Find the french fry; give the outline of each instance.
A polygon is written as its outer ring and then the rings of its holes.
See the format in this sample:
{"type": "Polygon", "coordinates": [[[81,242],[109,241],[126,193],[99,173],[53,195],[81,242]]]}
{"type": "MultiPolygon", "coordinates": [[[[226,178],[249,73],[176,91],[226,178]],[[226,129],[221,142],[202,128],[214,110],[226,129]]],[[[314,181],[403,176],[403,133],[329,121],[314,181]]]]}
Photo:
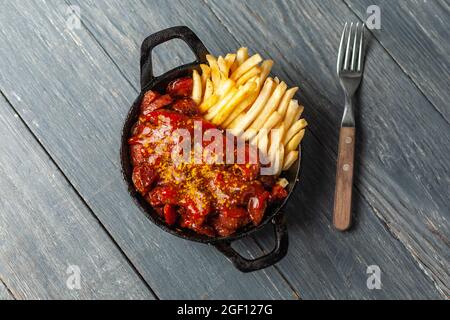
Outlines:
{"type": "Polygon", "coordinates": [[[285,157],[283,166],[282,170],[285,171],[289,169],[292,165],[298,158],[299,156],[299,152],[295,150],[296,151],[291,151],[286,154],[285,157]]]}
{"type": "MultiPolygon", "coordinates": [[[[261,138],[264,134],[264,129],[262,129],[258,132],[256,132],[252,139],[249,140],[250,144],[254,145],[258,145],[258,141],[260,140],[260,136],[261,138]]],[[[249,129],[247,130],[251,130],[253,129],[249,129]]]]}
{"type": "Polygon", "coordinates": [[[248,71],[241,77],[237,80],[236,85],[238,86],[243,85],[248,81],[261,73],[261,68],[257,66],[255,66],[248,71]]]}
{"type": "Polygon", "coordinates": [[[197,104],[201,104],[200,103],[202,99],[202,80],[197,70],[194,70],[193,73],[193,82],[192,93],[191,97],[193,101],[197,104]]]}
{"type": "Polygon", "coordinates": [[[230,73],[233,73],[239,66],[239,64],[236,58],[234,62],[230,67],[230,73]]]}
{"type": "Polygon", "coordinates": [[[241,138],[245,140],[245,141],[250,140],[256,136],[258,133],[260,131],[254,128],[248,127],[245,132],[241,135],[241,138]]]}
{"type": "Polygon", "coordinates": [[[235,83],[234,81],[230,79],[222,80],[219,86],[215,92],[219,97],[223,97],[227,95],[231,90],[231,89],[235,87],[235,83]]]}
{"type": "Polygon", "coordinates": [[[271,174],[274,175],[278,175],[281,173],[283,165],[284,157],[284,146],[281,145],[275,152],[273,158],[271,158],[271,166],[272,170],[271,174]]]}
{"type": "Polygon", "coordinates": [[[221,80],[221,76],[219,68],[218,63],[215,57],[211,55],[206,55],[206,58],[209,64],[211,72],[211,79],[213,83],[215,91],[219,87],[221,80]]]}
{"type": "Polygon", "coordinates": [[[257,84],[254,82],[249,82],[244,85],[238,89],[236,93],[226,105],[224,105],[222,109],[220,109],[216,116],[213,118],[212,122],[217,125],[219,125],[224,121],[225,121],[228,116],[233,108],[235,107],[241,102],[248,96],[250,92],[254,91],[257,87],[257,84]]]}
{"type": "Polygon", "coordinates": [[[278,111],[282,117],[284,117],[290,102],[294,96],[297,91],[298,91],[298,87],[294,87],[286,91],[286,92],[283,97],[283,98],[280,103],[278,109],[278,111]]]}
{"type": "Polygon", "coordinates": [[[227,126],[227,128],[232,129],[236,128],[242,121],[242,120],[245,116],[245,113],[242,113],[240,114],[231,122],[229,126],[227,126]]]}
{"type": "MultiPolygon", "coordinates": [[[[229,128],[232,122],[244,111],[253,104],[258,96],[259,93],[260,92],[256,91],[252,93],[246,98],[233,110],[232,111],[223,124],[224,128],[229,128]]],[[[256,82],[258,87],[260,85],[256,82]]]]}
{"type": "Polygon", "coordinates": [[[285,145],[301,130],[305,128],[308,124],[306,120],[304,119],[299,119],[301,120],[297,120],[287,131],[285,135],[283,140],[283,144],[285,145]]]}
{"type": "Polygon", "coordinates": [[[233,87],[226,96],[225,96],[218,101],[208,112],[204,117],[207,120],[211,121],[219,112],[222,108],[228,104],[228,103],[233,97],[237,92],[237,89],[233,87]]]}
{"type": "Polygon", "coordinates": [[[280,175],[282,171],[284,162],[285,153],[285,149],[283,145],[280,145],[279,150],[278,148],[279,165],[280,166],[276,167],[276,175],[280,175]]]}
{"type": "Polygon", "coordinates": [[[285,126],[282,122],[279,126],[271,130],[270,135],[270,145],[268,155],[269,153],[269,157],[272,161],[274,159],[277,152],[282,144],[282,138],[284,134],[285,130],[285,126]]]}
{"type": "MultiPolygon", "coordinates": [[[[264,134],[263,131],[267,132],[278,124],[282,119],[282,118],[278,112],[276,111],[269,116],[269,117],[257,134],[253,139],[257,139],[257,136],[261,135],[259,134],[264,134]]],[[[252,139],[253,138],[249,136],[248,139],[252,139]]],[[[249,128],[249,130],[253,130],[255,129],[249,128]]],[[[245,132],[244,135],[245,137],[245,132]]]]}
{"type": "Polygon", "coordinates": [[[284,118],[284,122],[286,126],[286,127],[290,128],[292,124],[295,120],[294,120],[296,115],[298,112],[299,108],[298,101],[296,100],[291,100],[289,104],[284,118]]]}
{"type": "Polygon", "coordinates": [[[200,112],[204,113],[214,106],[219,100],[219,96],[212,94],[210,97],[202,102],[199,107],[200,112]]]}
{"type": "Polygon", "coordinates": [[[232,73],[230,78],[235,81],[238,79],[253,67],[259,64],[262,60],[261,56],[259,54],[255,54],[243,63],[232,73]]]}
{"type": "Polygon", "coordinates": [[[305,129],[303,129],[297,133],[286,145],[286,149],[285,147],[286,152],[297,150],[300,143],[303,138],[305,133],[305,129]]]}
{"type": "Polygon", "coordinates": [[[244,47],[242,47],[238,49],[236,56],[236,60],[238,64],[238,66],[242,65],[248,58],[248,48],[244,47]]]}
{"type": "Polygon", "coordinates": [[[228,78],[229,69],[227,64],[225,60],[222,56],[219,56],[217,60],[218,65],[220,73],[226,78],[228,78]]]}
{"type": "Polygon", "coordinates": [[[242,47],[238,49],[235,60],[231,66],[230,68],[230,72],[232,73],[244,62],[248,59],[248,49],[243,47],[242,47]]]}
{"type": "Polygon", "coordinates": [[[204,91],[203,101],[209,100],[210,95],[211,97],[214,91],[214,87],[212,82],[211,79],[207,79],[204,91]]]}
{"type": "Polygon", "coordinates": [[[230,53],[226,55],[225,58],[224,58],[227,65],[228,70],[231,71],[231,67],[233,66],[235,61],[236,61],[236,54],[230,54],[230,53]]]}
{"type": "Polygon", "coordinates": [[[272,173],[276,175],[280,174],[283,166],[284,156],[285,150],[284,145],[280,142],[282,142],[282,138],[285,132],[285,127],[283,122],[279,126],[271,130],[270,140],[270,144],[268,154],[270,160],[274,169],[272,173]]]}
{"type": "Polygon", "coordinates": [[[237,125],[232,128],[232,134],[237,136],[245,130],[254,120],[265,105],[269,99],[272,93],[274,86],[274,82],[272,78],[268,78],[265,83],[258,97],[249,110],[237,125]]]}
{"type": "Polygon", "coordinates": [[[285,178],[279,178],[276,183],[278,185],[279,185],[284,188],[288,186],[289,185],[289,181],[285,178]]]}
{"type": "Polygon", "coordinates": [[[260,83],[263,84],[267,78],[270,73],[271,70],[274,62],[272,61],[274,60],[266,60],[262,63],[261,68],[260,79],[260,83]]]}
{"type": "Polygon", "coordinates": [[[269,117],[262,127],[264,129],[269,130],[276,126],[282,119],[281,115],[276,111],[274,111],[269,117]]]}
{"type": "Polygon", "coordinates": [[[204,93],[206,90],[206,83],[209,78],[210,80],[211,74],[211,70],[209,66],[205,64],[201,64],[200,67],[202,71],[202,76],[201,74],[202,80],[202,86],[204,93]]]}
{"type": "Polygon", "coordinates": [[[219,97],[223,97],[227,95],[235,86],[235,82],[234,81],[230,79],[225,79],[227,80],[222,80],[219,86],[216,91],[216,93],[219,97]]]}
{"type": "Polygon", "coordinates": [[[278,175],[284,170],[288,170],[299,157],[298,147],[304,136],[307,123],[305,119],[300,119],[304,109],[294,97],[299,87],[288,89],[286,84],[277,77],[273,78],[268,77],[274,63],[271,59],[263,61],[259,53],[249,57],[247,48],[241,47],[237,51],[217,58],[211,55],[207,55],[208,64],[200,64],[201,74],[194,70],[192,75],[193,83],[192,98],[199,106],[200,111],[204,114],[204,118],[225,129],[230,129],[231,133],[245,140],[249,140],[251,144],[258,148],[261,156],[264,155],[271,163],[273,174],[278,175]]]}
{"type": "Polygon", "coordinates": [[[261,130],[257,137],[255,142],[257,143],[258,148],[261,152],[263,155],[267,157],[268,153],[269,140],[268,131],[264,129],[262,130],[261,130]]]}
{"type": "Polygon", "coordinates": [[[276,88],[264,108],[259,114],[250,127],[258,131],[264,124],[268,118],[277,108],[285,92],[286,92],[287,86],[284,82],[281,82],[276,88]]]}
{"type": "Polygon", "coordinates": [[[299,104],[299,108],[296,113],[293,120],[292,120],[293,122],[299,120],[304,110],[304,106],[300,105],[299,104]]]}

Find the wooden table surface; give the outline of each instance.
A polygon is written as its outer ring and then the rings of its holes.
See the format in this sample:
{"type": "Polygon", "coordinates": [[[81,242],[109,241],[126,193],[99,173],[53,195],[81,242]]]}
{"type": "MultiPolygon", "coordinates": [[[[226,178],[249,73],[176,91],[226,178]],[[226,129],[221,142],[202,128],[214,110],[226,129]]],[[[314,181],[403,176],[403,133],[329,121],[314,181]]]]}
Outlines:
{"type": "MultiPolygon", "coordinates": [[[[1,1],[0,23],[0,299],[111,299],[375,299],[444,299],[450,295],[450,203],[450,78],[450,4],[448,0],[409,1],[370,0],[278,1],[162,0],[158,1],[82,0],[14,1],[1,1]],[[303,144],[303,168],[300,185],[286,209],[290,239],[289,254],[274,267],[248,274],[239,273],[214,247],[185,241],[168,234],[147,220],[131,200],[121,177],[119,159],[120,129],[126,113],[139,91],[139,51],[142,40],[151,33],[176,25],[187,25],[195,31],[212,53],[223,54],[244,46],[276,61],[273,73],[291,85],[301,87],[297,97],[305,107],[305,116],[310,125],[303,144]],[[381,9],[381,30],[371,30],[364,77],[357,106],[357,144],[353,210],[355,225],[349,233],[335,231],[331,224],[338,131],[343,109],[343,94],[335,74],[335,62],[340,35],[344,21],[364,21],[370,4],[377,4],[381,9]],[[369,289],[367,268],[374,265],[381,269],[381,289],[369,289]],[[67,286],[76,266],[80,272],[80,287],[67,286]],[[66,10],[72,5],[76,16],[66,10]]],[[[160,46],[153,59],[159,73],[193,59],[181,40],[160,46]]],[[[246,256],[259,256],[273,247],[272,229],[268,228],[253,237],[237,242],[234,247],[246,256]]]]}

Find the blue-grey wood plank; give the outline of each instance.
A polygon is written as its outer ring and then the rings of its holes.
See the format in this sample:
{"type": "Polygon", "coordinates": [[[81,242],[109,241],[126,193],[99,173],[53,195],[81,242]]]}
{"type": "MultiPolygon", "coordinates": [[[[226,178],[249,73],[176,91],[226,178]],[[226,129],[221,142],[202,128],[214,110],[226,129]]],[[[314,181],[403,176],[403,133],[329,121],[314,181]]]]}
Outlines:
{"type": "Polygon", "coordinates": [[[0,300],[14,300],[14,298],[13,296],[8,289],[0,279],[0,300]]]}
{"type": "MultiPolygon", "coordinates": [[[[17,299],[153,299],[151,293],[86,207],[42,148],[4,99],[0,95],[0,189],[1,193],[0,202],[1,211],[0,218],[0,277],[17,299]],[[77,272],[76,267],[80,272],[80,287],[71,287],[66,284],[70,276],[77,272]],[[71,270],[67,273],[69,266],[77,266],[71,270]]],[[[5,291],[4,287],[0,292],[0,298],[5,291]]]]}
{"type": "MultiPolygon", "coordinates": [[[[389,230],[406,248],[444,296],[448,296],[450,279],[449,270],[449,241],[450,233],[448,196],[450,183],[449,172],[450,134],[449,125],[415,86],[410,79],[376,41],[371,41],[367,57],[365,75],[360,94],[356,161],[358,168],[356,176],[356,219],[372,219],[368,215],[376,215],[389,230]]],[[[327,219],[331,218],[333,191],[333,172],[337,145],[338,129],[343,109],[343,94],[334,72],[337,48],[343,23],[358,20],[346,5],[338,1],[277,1],[260,6],[256,0],[242,3],[208,1],[215,13],[240,42],[249,43],[277,61],[273,71],[291,84],[300,84],[299,98],[306,106],[306,116],[310,124],[310,133],[319,141],[311,146],[315,157],[322,157],[324,163],[312,178],[311,183],[319,184],[325,188],[316,190],[322,193],[321,201],[313,203],[322,206],[327,219]],[[257,36],[247,30],[256,30],[257,36]]],[[[365,230],[358,224],[353,232],[336,237],[362,241],[367,238],[367,247],[371,247],[369,237],[379,238],[381,234],[374,229],[365,230]]],[[[393,260],[384,262],[398,264],[397,273],[390,273],[395,277],[410,267],[401,266],[393,254],[387,256],[393,260]]],[[[306,203],[302,206],[313,215],[317,208],[306,203]]],[[[379,249],[371,251],[373,256],[382,257],[379,249]]],[[[306,195],[317,198],[317,193],[306,190],[306,195]]],[[[311,156],[306,145],[304,153],[306,159],[311,156]]],[[[427,296],[423,291],[417,290],[411,293],[427,296]]],[[[411,286],[416,280],[411,276],[411,286]]],[[[304,196],[298,201],[306,201],[304,196]]]]}
{"type": "MultiPolygon", "coordinates": [[[[446,120],[450,124],[450,109],[448,105],[450,98],[450,41],[450,30],[449,26],[450,16],[450,2],[442,0],[425,1],[421,0],[397,1],[380,0],[375,2],[381,8],[381,29],[370,31],[395,60],[433,104],[446,120]]],[[[353,1],[345,0],[349,7],[357,14],[360,19],[365,19],[368,6],[375,4],[373,0],[353,1]]]]}
{"type": "MultiPolygon", "coordinates": [[[[0,47],[0,87],[65,174],[148,283],[160,298],[243,298],[252,299],[298,298],[274,268],[249,274],[241,274],[215,249],[205,245],[187,242],[164,232],[150,222],[135,206],[128,194],[121,177],[119,159],[120,134],[122,122],[137,93],[85,29],[67,29],[65,11],[67,7],[57,2],[20,1],[6,3],[0,14],[0,35],[3,43],[0,47]]],[[[249,240],[239,247],[248,250],[255,255],[261,251],[249,240]]],[[[82,19],[92,9],[88,8],[81,11],[82,19]]],[[[110,9],[106,6],[102,9],[106,12],[110,9]]]]}
{"type": "MultiPolygon", "coordinates": [[[[298,195],[289,207],[291,239],[291,248],[287,259],[280,264],[283,272],[289,274],[302,298],[312,298],[431,297],[440,297],[431,282],[423,274],[412,259],[377,219],[368,205],[364,202],[357,206],[359,211],[368,213],[361,220],[358,232],[348,235],[336,233],[330,228],[329,213],[332,197],[334,166],[335,156],[325,152],[319,142],[314,137],[307,137],[305,147],[305,164],[302,193],[298,195]],[[384,280],[384,291],[369,291],[366,286],[366,269],[368,265],[379,263],[387,276],[384,280]],[[305,213],[296,213],[296,208],[304,209],[305,213]],[[317,162],[322,156],[324,160],[317,162]],[[414,290],[417,286],[422,290],[414,290]]],[[[249,12],[240,20],[230,19],[231,26],[225,23],[225,29],[219,20],[214,20],[211,9],[196,2],[185,5],[179,2],[136,2],[132,5],[117,1],[99,2],[71,1],[81,6],[83,20],[96,38],[131,82],[138,86],[138,65],[134,59],[138,59],[140,42],[149,34],[163,28],[178,24],[186,24],[193,28],[211,51],[217,54],[235,50],[239,44],[246,45],[256,50],[278,57],[276,71],[294,83],[303,86],[303,82],[294,82],[288,72],[280,72],[280,67],[288,57],[297,57],[296,53],[292,52],[286,57],[277,55],[279,50],[284,50],[285,44],[275,43],[277,37],[286,37],[286,25],[270,26],[276,30],[267,44],[269,32],[257,23],[251,26],[243,20],[253,14],[249,12]],[[256,40],[255,35],[262,30],[266,32],[256,40]],[[171,20],[166,19],[166,12],[171,12],[171,20]],[[259,30],[254,33],[247,30],[259,30]],[[234,37],[227,30],[232,30],[234,37]]],[[[166,70],[171,60],[180,61],[185,55],[180,44],[173,44],[174,51],[169,53],[161,52],[155,55],[155,64],[166,70]]],[[[226,12],[233,12],[234,17],[239,16],[238,11],[243,11],[238,2],[224,4],[226,12]]],[[[306,50],[315,50],[312,46],[304,45],[306,50]]],[[[323,75],[314,73],[318,82],[323,75]]],[[[310,104],[312,109],[316,103],[313,99],[310,104]]],[[[267,3],[268,11],[274,8],[267,3]]],[[[311,77],[311,73],[305,73],[306,77],[311,77]]],[[[299,9],[293,4],[294,11],[299,9]]]]}

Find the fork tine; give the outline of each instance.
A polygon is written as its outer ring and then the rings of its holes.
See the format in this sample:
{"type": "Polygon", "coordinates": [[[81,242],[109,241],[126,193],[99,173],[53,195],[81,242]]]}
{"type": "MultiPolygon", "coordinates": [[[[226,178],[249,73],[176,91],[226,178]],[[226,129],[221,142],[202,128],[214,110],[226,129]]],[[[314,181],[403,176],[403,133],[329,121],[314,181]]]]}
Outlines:
{"type": "Polygon", "coordinates": [[[351,35],[352,37],[353,21],[350,26],[349,31],[347,43],[345,59],[344,64],[344,70],[348,70],[349,68],[350,51],[351,35]]]}
{"type": "Polygon", "coordinates": [[[359,33],[359,23],[357,23],[355,27],[354,41],[353,42],[352,57],[350,66],[350,70],[352,71],[356,71],[357,66],[356,63],[357,52],[357,41],[359,33]]]}
{"type": "Polygon", "coordinates": [[[365,25],[363,22],[362,27],[360,40],[359,49],[358,66],[357,71],[361,73],[362,69],[364,61],[363,61],[365,53],[363,50],[364,40],[365,25]]]}
{"type": "Polygon", "coordinates": [[[338,53],[337,64],[337,71],[338,75],[340,71],[341,70],[344,56],[343,52],[344,50],[344,45],[345,35],[347,28],[347,22],[346,22],[343,29],[341,37],[339,49],[338,53]]]}

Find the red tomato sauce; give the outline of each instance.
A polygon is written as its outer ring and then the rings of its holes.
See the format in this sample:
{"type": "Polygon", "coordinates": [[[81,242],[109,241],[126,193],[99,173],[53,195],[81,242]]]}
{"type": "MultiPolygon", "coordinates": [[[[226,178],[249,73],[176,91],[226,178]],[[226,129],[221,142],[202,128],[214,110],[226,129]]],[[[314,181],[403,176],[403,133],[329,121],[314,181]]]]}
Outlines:
{"type": "MultiPolygon", "coordinates": [[[[172,153],[175,143],[171,136],[176,129],[185,129],[193,134],[195,124],[201,123],[202,132],[217,127],[204,119],[199,115],[196,103],[190,98],[192,90],[192,78],[181,78],[170,83],[164,94],[148,91],[142,99],[139,119],[133,128],[129,142],[133,168],[132,180],[137,191],[145,198],[168,225],[191,229],[198,233],[210,236],[228,236],[234,233],[240,228],[250,224],[257,225],[261,223],[267,207],[271,202],[283,200],[287,195],[286,190],[275,183],[275,176],[260,176],[260,164],[252,164],[248,162],[243,164],[197,163],[193,161],[173,162],[172,153]]],[[[247,161],[250,147],[247,143],[245,149],[247,161]]],[[[204,148],[209,143],[202,142],[204,148]]]]}

